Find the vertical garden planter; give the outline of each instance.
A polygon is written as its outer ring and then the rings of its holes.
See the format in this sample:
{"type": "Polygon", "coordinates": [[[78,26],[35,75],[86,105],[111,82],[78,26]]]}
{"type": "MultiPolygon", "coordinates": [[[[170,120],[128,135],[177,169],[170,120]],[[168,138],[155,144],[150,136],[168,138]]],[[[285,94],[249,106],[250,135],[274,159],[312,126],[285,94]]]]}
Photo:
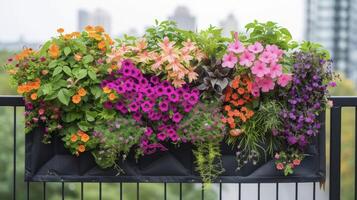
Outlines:
{"type": "MultiPolygon", "coordinates": [[[[41,139],[44,132],[42,128],[37,128],[26,135],[26,170],[25,179],[28,181],[81,181],[122,182],[202,182],[199,174],[195,171],[194,158],[192,151],[193,146],[188,143],[182,144],[177,147],[169,143],[165,144],[168,150],[163,152],[159,152],[141,157],[139,160],[135,160],[133,154],[129,154],[128,158],[124,161],[117,164],[124,170],[120,175],[117,170],[113,168],[103,170],[97,166],[92,155],[88,152],[77,157],[70,154],[63,146],[63,142],[59,138],[54,138],[51,144],[42,144],[41,139]]],[[[292,175],[288,176],[284,176],[282,172],[275,169],[274,160],[269,159],[265,161],[263,158],[255,165],[249,163],[240,170],[236,170],[237,166],[235,151],[224,143],[221,144],[221,149],[224,172],[214,181],[219,182],[232,183],[241,182],[245,183],[252,182],[301,182],[324,181],[325,177],[325,114],[323,113],[319,119],[321,123],[321,128],[317,137],[315,137],[313,142],[308,148],[306,152],[308,154],[299,167],[297,167],[292,175]]]]}

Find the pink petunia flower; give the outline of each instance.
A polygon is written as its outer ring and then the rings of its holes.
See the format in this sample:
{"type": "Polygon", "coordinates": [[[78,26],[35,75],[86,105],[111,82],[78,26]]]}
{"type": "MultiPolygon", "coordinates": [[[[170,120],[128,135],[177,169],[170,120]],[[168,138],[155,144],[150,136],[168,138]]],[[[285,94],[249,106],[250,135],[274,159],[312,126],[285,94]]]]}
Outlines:
{"type": "Polygon", "coordinates": [[[260,89],[259,85],[255,82],[253,82],[252,87],[252,91],[251,92],[254,97],[259,97],[260,95],[260,89]]]}
{"type": "Polygon", "coordinates": [[[282,163],[278,163],[277,162],[276,167],[278,170],[283,170],[284,168],[284,164],[282,163]]]}
{"type": "Polygon", "coordinates": [[[270,72],[269,74],[271,78],[275,78],[281,76],[282,72],[282,67],[281,65],[276,63],[272,63],[271,65],[270,63],[270,72]]]}
{"type": "Polygon", "coordinates": [[[281,86],[284,87],[292,80],[292,75],[290,74],[282,74],[278,79],[277,83],[281,86]]]}
{"type": "Polygon", "coordinates": [[[251,69],[252,73],[256,75],[258,77],[263,77],[265,75],[270,73],[270,69],[266,67],[266,64],[262,62],[258,61],[257,60],[254,64],[254,65],[251,69]]]}
{"type": "Polygon", "coordinates": [[[283,55],[283,50],[279,49],[279,47],[275,45],[267,45],[265,49],[266,49],[266,51],[271,53],[274,54],[279,58],[283,55]]]}
{"type": "Polygon", "coordinates": [[[264,51],[261,55],[260,53],[259,60],[265,63],[269,63],[276,62],[277,58],[277,54],[276,56],[275,54],[268,51],[264,51]]]}
{"type": "Polygon", "coordinates": [[[255,58],[254,54],[249,52],[249,50],[248,52],[247,50],[243,52],[239,58],[240,62],[239,60],[239,64],[243,66],[250,67],[252,65],[255,58]]]}
{"type": "Polygon", "coordinates": [[[265,78],[260,78],[256,80],[257,82],[257,83],[261,89],[262,92],[269,92],[269,91],[274,89],[275,85],[274,81],[269,77],[263,77],[265,78]]]}
{"type": "Polygon", "coordinates": [[[229,44],[228,47],[228,51],[232,53],[236,53],[236,54],[244,52],[245,48],[243,44],[238,40],[237,40],[234,42],[229,44]]]}
{"type": "Polygon", "coordinates": [[[237,57],[232,53],[230,53],[223,56],[223,62],[222,67],[233,68],[238,61],[237,57]]]}
{"type": "Polygon", "coordinates": [[[260,42],[256,42],[253,44],[248,46],[248,50],[253,53],[256,54],[262,52],[264,48],[260,42]]]}

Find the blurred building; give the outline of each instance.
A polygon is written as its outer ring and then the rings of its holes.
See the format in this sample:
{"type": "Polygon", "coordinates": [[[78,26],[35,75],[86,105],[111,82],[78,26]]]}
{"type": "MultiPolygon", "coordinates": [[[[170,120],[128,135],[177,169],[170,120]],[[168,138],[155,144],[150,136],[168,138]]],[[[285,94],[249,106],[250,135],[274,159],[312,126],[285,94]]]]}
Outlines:
{"type": "Polygon", "coordinates": [[[83,30],[85,26],[90,25],[98,25],[103,26],[107,33],[110,33],[111,31],[111,17],[109,13],[108,14],[105,10],[99,9],[97,9],[93,12],[89,12],[85,10],[79,10],[78,13],[78,31],[79,31],[83,30]]]}
{"type": "Polygon", "coordinates": [[[178,6],[175,10],[173,15],[169,17],[169,20],[175,21],[177,24],[178,28],[184,29],[187,30],[195,31],[197,26],[196,25],[196,18],[192,15],[191,14],[188,8],[184,6],[178,6]]]}
{"type": "Polygon", "coordinates": [[[231,36],[231,31],[235,31],[238,32],[238,21],[232,13],[231,13],[225,19],[220,22],[220,26],[223,30],[222,32],[224,36],[228,37],[231,36]]]}
{"type": "Polygon", "coordinates": [[[357,84],[357,39],[354,35],[357,31],[357,0],[306,0],[306,39],[323,44],[331,53],[335,63],[335,67],[340,71],[344,72],[348,76],[346,77],[353,79],[357,84]]]}
{"type": "Polygon", "coordinates": [[[41,45],[40,43],[32,42],[27,42],[23,37],[19,37],[21,38],[17,41],[11,42],[0,42],[0,50],[13,51],[17,51],[21,50],[25,48],[39,49],[41,45]]]}

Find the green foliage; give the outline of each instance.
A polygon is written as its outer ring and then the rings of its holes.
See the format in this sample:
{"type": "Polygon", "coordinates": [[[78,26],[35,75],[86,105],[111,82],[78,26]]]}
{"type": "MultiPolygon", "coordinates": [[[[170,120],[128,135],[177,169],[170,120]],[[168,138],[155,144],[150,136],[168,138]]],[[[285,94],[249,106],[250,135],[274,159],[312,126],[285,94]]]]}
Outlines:
{"type": "Polygon", "coordinates": [[[213,59],[221,59],[222,57],[225,53],[226,49],[226,44],[231,40],[222,36],[222,29],[212,26],[211,25],[208,29],[200,31],[195,38],[193,38],[203,51],[213,59]]]}
{"type": "Polygon", "coordinates": [[[253,43],[257,41],[262,43],[265,44],[275,44],[281,48],[285,50],[295,49],[298,45],[296,42],[292,41],[292,37],[290,33],[286,28],[278,26],[277,23],[269,21],[265,23],[258,22],[256,19],[253,23],[248,23],[245,27],[247,31],[248,37],[243,36],[243,37],[239,38],[247,42],[253,43]]]}

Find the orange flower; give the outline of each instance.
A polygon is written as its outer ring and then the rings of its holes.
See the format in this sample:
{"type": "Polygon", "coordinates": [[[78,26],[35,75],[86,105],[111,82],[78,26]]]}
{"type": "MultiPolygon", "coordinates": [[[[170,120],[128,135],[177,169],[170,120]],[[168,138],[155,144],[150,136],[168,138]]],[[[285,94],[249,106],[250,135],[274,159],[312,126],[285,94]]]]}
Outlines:
{"type": "Polygon", "coordinates": [[[100,32],[98,33],[104,32],[104,28],[101,26],[95,26],[95,28],[94,28],[96,32],[100,32]]]}
{"type": "Polygon", "coordinates": [[[221,118],[222,123],[227,123],[227,119],[223,117],[222,120],[221,118]]]}
{"type": "Polygon", "coordinates": [[[78,95],[82,97],[86,95],[87,93],[87,92],[84,88],[80,88],[78,91],[78,95]]]}
{"type": "Polygon", "coordinates": [[[116,99],[116,95],[114,93],[110,93],[108,97],[110,99],[108,100],[112,100],[116,99]]]}
{"type": "Polygon", "coordinates": [[[87,134],[81,130],[78,130],[77,133],[77,135],[81,136],[80,137],[84,134],[87,134]]]}
{"type": "Polygon", "coordinates": [[[80,61],[82,58],[81,54],[76,54],[75,53],[74,58],[76,61],[80,61]]]}
{"type": "Polygon", "coordinates": [[[78,138],[77,139],[77,135],[73,134],[72,134],[71,138],[71,142],[76,142],[78,138]]]}
{"type": "Polygon", "coordinates": [[[59,48],[55,43],[52,43],[49,48],[48,52],[50,55],[50,57],[55,59],[55,58],[59,57],[60,53],[59,48]]]}
{"type": "Polygon", "coordinates": [[[107,94],[111,92],[111,89],[109,87],[105,86],[104,88],[103,86],[103,92],[107,94]]]}
{"type": "Polygon", "coordinates": [[[232,97],[233,100],[237,100],[238,98],[238,94],[237,93],[233,93],[231,97],[232,97]]]}
{"type": "Polygon", "coordinates": [[[80,32],[72,32],[73,37],[78,37],[82,34],[80,32]]]}
{"type": "Polygon", "coordinates": [[[94,28],[92,26],[88,25],[85,27],[85,30],[88,32],[94,31],[94,28]]]}
{"type": "Polygon", "coordinates": [[[229,132],[231,136],[236,137],[238,136],[243,132],[239,129],[231,129],[233,130],[229,130],[231,131],[229,132]]]}
{"type": "Polygon", "coordinates": [[[81,96],[77,94],[77,95],[72,96],[72,102],[76,104],[80,103],[81,99],[81,96]]]}
{"type": "Polygon", "coordinates": [[[71,34],[65,34],[64,37],[64,39],[68,40],[72,39],[73,35],[71,34]]]}
{"type": "Polygon", "coordinates": [[[224,107],[225,111],[230,111],[231,109],[232,108],[228,105],[227,105],[224,107]]]}
{"type": "Polygon", "coordinates": [[[104,50],[106,46],[106,45],[105,41],[102,41],[98,43],[98,47],[100,50],[104,50]]]}
{"type": "Polygon", "coordinates": [[[78,151],[82,153],[83,152],[85,151],[85,146],[83,145],[79,145],[78,147],[78,151]]]}
{"type": "Polygon", "coordinates": [[[232,117],[228,117],[230,118],[227,118],[227,122],[230,124],[234,124],[234,119],[232,117]]]}
{"type": "Polygon", "coordinates": [[[241,95],[245,93],[245,90],[242,88],[238,88],[238,93],[241,95]]]}
{"type": "Polygon", "coordinates": [[[31,95],[31,99],[34,100],[38,99],[37,98],[37,93],[32,93],[31,95]]]}
{"type": "Polygon", "coordinates": [[[232,88],[237,89],[239,86],[239,79],[234,79],[232,82],[232,88]]]}
{"type": "Polygon", "coordinates": [[[87,134],[83,133],[85,134],[82,134],[81,139],[82,142],[87,142],[90,138],[87,134]]]}
{"type": "Polygon", "coordinates": [[[57,32],[61,34],[62,32],[63,34],[64,30],[63,28],[59,28],[58,27],[57,32]]]}

